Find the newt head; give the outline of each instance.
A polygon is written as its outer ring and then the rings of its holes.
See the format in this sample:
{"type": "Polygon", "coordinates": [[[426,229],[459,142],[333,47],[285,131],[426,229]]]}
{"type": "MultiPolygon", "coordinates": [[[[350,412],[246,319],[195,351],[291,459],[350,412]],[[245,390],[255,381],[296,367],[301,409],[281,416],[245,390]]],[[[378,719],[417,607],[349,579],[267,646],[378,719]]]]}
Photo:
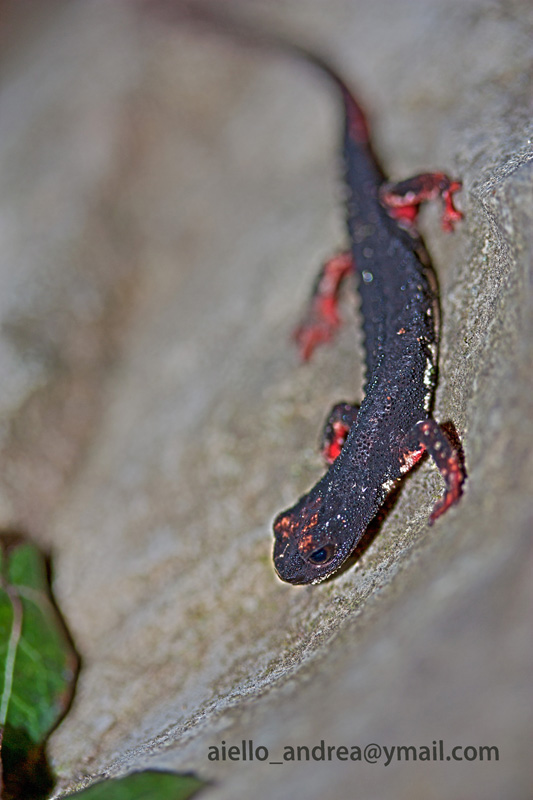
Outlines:
{"type": "Polygon", "coordinates": [[[313,491],[303,497],[291,508],[278,515],[274,522],[274,533],[275,539],[273,556],[276,572],[282,580],[296,585],[322,582],[339,568],[350,555],[360,536],[344,513],[335,513],[329,509],[320,494],[313,491]]]}

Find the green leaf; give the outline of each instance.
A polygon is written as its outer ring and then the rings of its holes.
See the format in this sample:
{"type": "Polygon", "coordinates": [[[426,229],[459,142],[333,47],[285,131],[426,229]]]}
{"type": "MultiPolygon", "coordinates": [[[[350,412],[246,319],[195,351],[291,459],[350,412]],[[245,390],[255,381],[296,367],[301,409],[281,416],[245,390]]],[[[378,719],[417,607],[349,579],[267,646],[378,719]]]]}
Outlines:
{"type": "Polygon", "coordinates": [[[64,799],[71,798],[78,800],[186,800],[196,794],[206,783],[191,775],[181,775],[169,772],[148,770],[146,771],[133,773],[123,778],[101,781],[78,793],[68,795],[64,799]]]}
{"type": "Polygon", "coordinates": [[[35,763],[37,756],[48,734],[65,711],[73,689],[77,660],[64,626],[50,596],[46,562],[36,547],[18,537],[5,534],[0,536],[0,730],[4,786],[13,778],[20,779],[20,775],[13,776],[8,773],[11,764],[19,773],[35,763]]]}

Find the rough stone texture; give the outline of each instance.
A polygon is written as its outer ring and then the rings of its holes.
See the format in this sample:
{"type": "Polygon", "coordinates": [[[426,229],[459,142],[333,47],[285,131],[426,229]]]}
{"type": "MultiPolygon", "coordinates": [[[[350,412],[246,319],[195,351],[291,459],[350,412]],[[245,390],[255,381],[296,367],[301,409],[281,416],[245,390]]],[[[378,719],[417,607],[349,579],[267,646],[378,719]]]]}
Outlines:
{"type": "Polygon", "coordinates": [[[442,483],[426,462],[405,483],[396,504],[355,565],[319,587],[293,588],[276,581],[270,561],[272,516],[313,482],[322,469],[314,445],[323,416],[334,401],[356,395],[362,380],[355,322],[347,326],[336,346],[301,368],[287,340],[321,258],[344,241],[336,153],[338,108],[327,85],[304,66],[262,56],[189,29],[152,29],[126,2],[49,2],[49,18],[7,54],[1,91],[2,268],[2,513],[5,524],[23,526],[54,551],[56,593],[84,661],[73,709],[52,738],[50,751],[64,789],[143,766],[191,769],[216,782],[205,797],[310,798],[521,800],[530,796],[528,744],[531,740],[531,568],[533,412],[530,392],[532,357],[532,14],[528,3],[475,0],[327,0],[242,3],[275,25],[336,55],[372,113],[377,148],[393,178],[438,166],[462,177],[465,222],[453,238],[439,232],[436,209],[426,211],[423,225],[441,282],[443,325],[437,417],[454,421],[464,444],[469,480],[461,504],[429,530],[426,519],[442,483]],[[269,748],[274,761],[286,745],[427,745],[496,745],[500,761],[343,763],[336,761],[278,765],[208,761],[209,746],[244,739],[269,748]]]}

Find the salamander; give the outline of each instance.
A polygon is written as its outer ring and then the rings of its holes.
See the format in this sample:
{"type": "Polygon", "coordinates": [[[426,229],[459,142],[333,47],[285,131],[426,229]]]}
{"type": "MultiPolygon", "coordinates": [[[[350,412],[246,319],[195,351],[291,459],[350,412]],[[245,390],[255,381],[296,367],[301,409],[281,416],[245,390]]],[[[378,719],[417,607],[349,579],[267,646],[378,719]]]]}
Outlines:
{"type": "Polygon", "coordinates": [[[437,376],[438,340],[438,297],[435,278],[422,242],[414,227],[421,202],[440,196],[444,203],[442,226],[449,231],[463,215],[454,207],[453,196],[462,186],[442,173],[426,173],[394,185],[386,181],[371,147],[368,123],[357,100],[337,72],[322,59],[297,47],[297,51],[329,77],[341,94],[344,119],[342,149],[347,198],[346,206],[350,251],[337,254],[322,267],[306,315],[294,334],[304,360],[308,360],[316,346],[331,339],[340,323],[337,304],[340,285],[351,274],[357,277],[366,359],[366,378],[361,406],[344,403],[335,405],[324,430],[324,454],[330,467],[314,487],[275,519],[273,560],[278,577],[292,584],[318,583],[339,569],[353,551],[392,489],[427,451],[439,469],[445,483],[445,493],[432,510],[430,525],[460,497],[465,476],[461,456],[432,415],[437,376]]]}
{"type": "Polygon", "coordinates": [[[369,128],[363,110],[339,73],[327,61],[298,44],[234,18],[212,6],[153,0],[148,5],[159,6],[169,19],[193,21],[246,44],[307,60],[334,84],[342,101],[344,122],[342,149],[347,196],[346,206],[350,251],[336,254],[321,268],[307,313],[294,334],[303,359],[308,360],[317,346],[332,339],[339,324],[338,291],[349,274],[357,277],[366,353],[366,379],[361,406],[343,403],[334,406],[324,430],[324,455],[330,467],[317,484],[291,507],[278,515],[274,522],[274,566],[280,578],[292,584],[318,583],[334,573],[350,556],[391,490],[427,451],[441,472],[447,489],[430,516],[430,524],[459,499],[465,475],[460,454],[431,415],[437,378],[438,336],[438,300],[436,280],[415,225],[420,203],[440,196],[444,204],[442,227],[449,231],[463,215],[454,207],[453,196],[462,186],[441,172],[425,173],[397,184],[386,181],[370,143],[369,128]]]}

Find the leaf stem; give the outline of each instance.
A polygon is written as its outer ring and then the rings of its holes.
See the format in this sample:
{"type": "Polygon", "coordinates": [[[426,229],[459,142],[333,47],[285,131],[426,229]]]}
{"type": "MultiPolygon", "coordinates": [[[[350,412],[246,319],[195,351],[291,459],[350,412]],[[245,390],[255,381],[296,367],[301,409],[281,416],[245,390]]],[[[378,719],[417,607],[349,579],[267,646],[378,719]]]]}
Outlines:
{"type": "Polygon", "coordinates": [[[13,618],[10,638],[5,661],[5,665],[4,686],[0,703],[0,727],[4,728],[7,718],[7,714],[12,690],[14,674],[15,662],[17,651],[22,629],[22,603],[20,598],[11,586],[3,586],[4,590],[10,599],[13,611],[13,618]]]}

